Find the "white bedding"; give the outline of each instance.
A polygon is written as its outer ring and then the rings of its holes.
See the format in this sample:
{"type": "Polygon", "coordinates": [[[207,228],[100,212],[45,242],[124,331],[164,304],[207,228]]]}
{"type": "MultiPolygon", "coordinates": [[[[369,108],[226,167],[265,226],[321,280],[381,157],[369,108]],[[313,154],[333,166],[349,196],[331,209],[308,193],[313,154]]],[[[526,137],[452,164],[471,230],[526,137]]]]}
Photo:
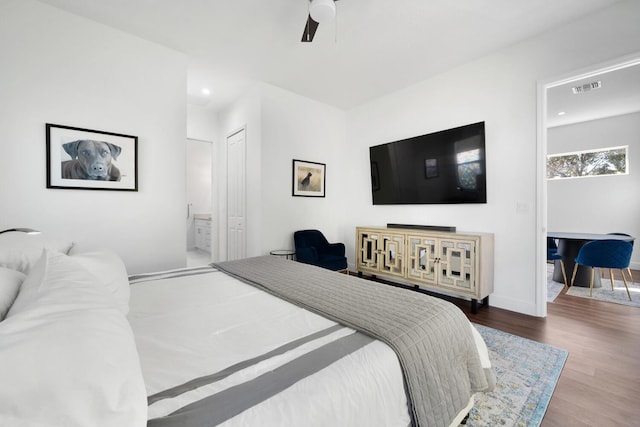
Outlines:
{"type": "MultiPolygon", "coordinates": [[[[179,408],[211,395],[226,397],[227,392],[233,404],[244,394],[232,394],[244,383],[259,379],[308,352],[341,337],[354,335],[354,331],[279,299],[217,271],[207,268],[196,275],[183,276],[184,269],[168,273],[159,277],[151,276],[132,279],[129,319],[134,333],[148,395],[151,396],[194,379],[215,373],[246,360],[258,357],[290,342],[330,328],[337,329],[276,356],[267,358],[217,381],[173,397],[159,400],[149,405],[149,420],[159,420],[179,408]]],[[[268,398],[242,412],[214,425],[231,426],[404,426],[410,425],[401,369],[395,353],[386,345],[378,341],[374,341],[268,398]]],[[[484,343],[475,329],[471,326],[484,359],[483,364],[489,363],[484,343]]]]}
{"type": "Polygon", "coordinates": [[[113,427],[140,427],[145,425],[147,412],[144,385],[132,331],[122,310],[127,304],[129,286],[123,262],[113,254],[104,252],[78,255],[73,257],[45,250],[38,261],[32,265],[6,318],[0,322],[0,426],[23,427],[85,427],[90,426],[113,427]],[[100,264],[112,273],[102,278],[95,275],[100,269],[85,267],[93,265],[96,260],[104,260],[100,264]]]}
{"type": "MultiPolygon", "coordinates": [[[[238,362],[258,356],[291,341],[336,325],[335,323],[278,299],[217,271],[208,274],[134,283],[132,287],[129,318],[134,332],[148,394],[152,395],[176,385],[223,369],[238,362]]],[[[382,343],[375,341],[363,348],[222,424],[226,426],[329,426],[406,426],[410,424],[399,363],[392,350],[382,343]]],[[[149,419],[163,416],[188,402],[248,380],[271,370],[324,343],[354,332],[346,327],[335,332],[239,372],[206,388],[175,399],[162,400],[149,406],[149,419]]]]}

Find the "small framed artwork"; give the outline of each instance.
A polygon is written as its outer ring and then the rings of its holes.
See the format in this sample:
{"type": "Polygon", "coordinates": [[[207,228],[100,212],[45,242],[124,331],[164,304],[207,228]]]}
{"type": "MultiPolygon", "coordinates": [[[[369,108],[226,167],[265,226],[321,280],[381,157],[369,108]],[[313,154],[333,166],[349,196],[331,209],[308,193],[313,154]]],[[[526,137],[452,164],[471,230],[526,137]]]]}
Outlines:
{"type": "Polygon", "coordinates": [[[293,159],[293,171],[292,196],[311,197],[325,197],[326,166],[325,164],[299,160],[293,159]]]}
{"type": "Polygon", "coordinates": [[[438,170],[437,159],[425,159],[425,177],[426,179],[433,178],[438,176],[438,170]]]}
{"type": "Polygon", "coordinates": [[[134,136],[46,123],[47,188],[101,190],[138,191],[138,172],[137,168],[138,138],[134,136]]]}

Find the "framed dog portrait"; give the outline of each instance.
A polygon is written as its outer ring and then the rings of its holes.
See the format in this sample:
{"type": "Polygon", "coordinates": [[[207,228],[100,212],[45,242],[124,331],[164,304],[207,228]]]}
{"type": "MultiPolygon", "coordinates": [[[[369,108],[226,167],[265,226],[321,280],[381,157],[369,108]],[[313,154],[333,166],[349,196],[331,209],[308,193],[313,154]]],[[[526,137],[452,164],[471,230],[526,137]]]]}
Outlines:
{"type": "Polygon", "coordinates": [[[137,162],[138,140],[136,136],[52,124],[46,123],[46,130],[47,188],[102,190],[138,191],[138,179],[137,162]]]}
{"type": "Polygon", "coordinates": [[[293,171],[292,196],[311,197],[325,197],[326,168],[326,164],[297,160],[293,159],[293,171]]]}

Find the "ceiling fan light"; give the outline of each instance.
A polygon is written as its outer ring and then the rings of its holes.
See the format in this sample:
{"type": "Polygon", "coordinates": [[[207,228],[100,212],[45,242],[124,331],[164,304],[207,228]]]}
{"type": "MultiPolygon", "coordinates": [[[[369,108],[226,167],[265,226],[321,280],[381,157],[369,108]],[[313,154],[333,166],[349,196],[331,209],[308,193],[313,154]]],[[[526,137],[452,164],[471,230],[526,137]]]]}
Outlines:
{"type": "Polygon", "coordinates": [[[309,12],[313,20],[319,23],[328,22],[334,19],[336,12],[336,8],[334,0],[312,0],[310,5],[309,12]]]}

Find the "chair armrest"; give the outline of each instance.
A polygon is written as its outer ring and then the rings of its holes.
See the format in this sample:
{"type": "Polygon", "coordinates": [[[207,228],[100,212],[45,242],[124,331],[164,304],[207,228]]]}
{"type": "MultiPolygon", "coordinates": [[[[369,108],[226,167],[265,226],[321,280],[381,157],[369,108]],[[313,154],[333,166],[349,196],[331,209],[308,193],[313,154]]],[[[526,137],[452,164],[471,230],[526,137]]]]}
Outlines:
{"type": "Polygon", "coordinates": [[[326,247],[326,252],[331,255],[340,256],[345,256],[345,245],[342,243],[331,243],[326,247]]]}
{"type": "Polygon", "coordinates": [[[316,263],[318,260],[318,255],[316,249],[313,247],[297,247],[296,250],[296,260],[303,263],[316,263]]]}

